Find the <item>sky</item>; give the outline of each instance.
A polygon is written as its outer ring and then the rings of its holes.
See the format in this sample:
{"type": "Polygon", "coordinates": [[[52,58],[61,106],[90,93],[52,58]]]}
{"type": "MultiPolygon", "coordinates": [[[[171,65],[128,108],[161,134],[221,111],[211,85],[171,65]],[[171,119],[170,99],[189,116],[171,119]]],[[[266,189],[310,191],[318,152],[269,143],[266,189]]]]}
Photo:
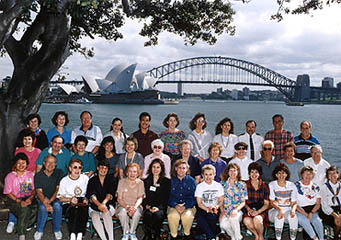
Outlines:
{"type": "MultiPolygon", "coordinates": [[[[144,43],[147,39],[142,37],[138,34],[141,27],[141,23],[128,20],[121,31],[125,37],[116,42],[99,39],[83,39],[82,44],[95,49],[95,56],[89,60],[78,54],[74,54],[66,60],[61,72],[66,73],[69,80],[76,79],[80,80],[82,75],[90,75],[104,78],[111,68],[122,62],[131,64],[138,63],[136,71],[145,71],[161,65],[181,59],[204,56],[219,56],[235,58],[250,61],[266,67],[294,80],[300,74],[309,74],[312,86],[321,86],[321,80],[325,77],[333,77],[335,86],[341,79],[341,19],[339,15],[341,8],[341,4],[326,7],[322,10],[314,11],[312,15],[285,15],[283,21],[279,22],[270,19],[271,15],[276,13],[277,7],[276,0],[253,0],[246,4],[236,1],[231,1],[236,12],[233,24],[237,27],[235,36],[225,35],[219,36],[216,44],[212,46],[200,41],[194,46],[185,46],[182,38],[171,33],[162,33],[159,38],[159,45],[151,47],[144,47],[144,43]]],[[[9,57],[0,58],[0,79],[11,74],[13,69],[9,57]]],[[[205,92],[215,90],[219,85],[208,85],[204,87],[200,85],[184,85],[185,92],[205,92]]],[[[176,86],[158,84],[157,88],[161,90],[176,91],[176,86]]],[[[234,87],[230,85],[224,85],[223,89],[242,88],[243,86],[234,87]]],[[[249,86],[250,90],[257,90],[257,87],[249,86]]]]}

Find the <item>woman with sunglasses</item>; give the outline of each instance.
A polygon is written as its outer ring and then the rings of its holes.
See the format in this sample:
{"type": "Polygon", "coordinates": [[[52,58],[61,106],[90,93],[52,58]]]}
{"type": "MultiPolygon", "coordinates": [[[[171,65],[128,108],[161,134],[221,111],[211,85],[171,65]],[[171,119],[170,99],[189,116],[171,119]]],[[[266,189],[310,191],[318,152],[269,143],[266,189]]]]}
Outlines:
{"type": "Polygon", "coordinates": [[[82,161],[78,159],[72,159],[69,164],[68,171],[68,175],[63,178],[60,183],[59,190],[57,196],[63,205],[63,215],[67,218],[67,222],[68,230],[70,234],[70,240],[81,240],[85,232],[86,225],[88,218],[88,201],[86,197],[85,198],[89,177],[86,175],[81,173],[83,168],[82,161]]]}
{"type": "Polygon", "coordinates": [[[234,147],[238,142],[238,138],[234,133],[234,125],[231,119],[227,118],[222,119],[216,126],[215,130],[215,134],[216,134],[213,139],[214,142],[218,142],[222,147],[222,149],[221,158],[227,162],[228,162],[233,158],[235,154],[235,150],[234,147]]]}
{"type": "Polygon", "coordinates": [[[165,147],[164,148],[164,152],[168,155],[169,155],[173,163],[175,160],[179,159],[180,155],[180,150],[178,146],[179,146],[180,142],[186,138],[185,134],[182,130],[178,129],[177,128],[180,123],[178,116],[176,113],[169,113],[163,121],[163,125],[168,129],[160,133],[160,138],[164,143],[165,147]]]}
{"type": "Polygon", "coordinates": [[[206,130],[205,129],[207,125],[206,118],[205,120],[205,115],[202,113],[197,113],[190,122],[189,127],[193,131],[189,133],[188,138],[192,143],[193,145],[192,153],[191,154],[195,157],[196,157],[202,162],[209,157],[208,150],[209,147],[212,141],[212,137],[210,133],[206,130]]]}
{"type": "Polygon", "coordinates": [[[146,156],[144,160],[144,169],[142,177],[144,179],[148,176],[148,172],[147,171],[151,162],[155,159],[157,158],[162,160],[164,164],[165,168],[165,177],[169,178],[170,179],[171,178],[170,174],[171,170],[171,161],[169,156],[163,153],[164,145],[164,144],[160,139],[156,139],[152,141],[151,146],[153,150],[153,153],[146,156]]]}
{"type": "Polygon", "coordinates": [[[245,182],[249,179],[248,168],[249,164],[250,164],[254,161],[252,161],[247,157],[246,153],[248,145],[246,143],[242,142],[238,142],[234,147],[235,148],[236,156],[235,158],[230,161],[230,163],[235,163],[240,167],[241,175],[241,179],[245,182]]]}
{"type": "Polygon", "coordinates": [[[90,201],[89,214],[92,220],[94,226],[99,236],[103,240],[107,240],[105,232],[106,230],[109,240],[114,240],[112,217],[115,211],[114,206],[116,200],[117,178],[112,177],[112,175],[108,175],[108,171],[110,166],[108,161],[104,160],[97,163],[97,174],[89,180],[87,188],[86,196],[90,201]],[[102,217],[105,229],[105,231],[101,220],[102,217]]]}

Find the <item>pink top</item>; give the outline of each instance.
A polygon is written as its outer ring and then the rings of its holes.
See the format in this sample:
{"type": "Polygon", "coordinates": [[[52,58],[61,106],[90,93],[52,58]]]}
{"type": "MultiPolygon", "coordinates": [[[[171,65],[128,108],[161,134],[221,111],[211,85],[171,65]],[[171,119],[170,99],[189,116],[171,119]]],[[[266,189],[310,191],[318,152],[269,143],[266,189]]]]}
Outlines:
{"type": "Polygon", "coordinates": [[[5,179],[5,184],[3,193],[7,195],[7,194],[11,193],[17,198],[21,198],[29,196],[34,189],[34,173],[30,171],[26,171],[25,175],[23,176],[18,176],[16,172],[14,171],[8,174],[5,179]]]}
{"type": "Polygon", "coordinates": [[[38,148],[34,148],[32,152],[30,152],[24,149],[24,147],[20,147],[20,148],[16,150],[15,155],[19,153],[25,153],[27,156],[29,160],[29,163],[26,170],[34,172],[36,167],[36,161],[39,156],[41,152],[42,151],[38,148]]]}

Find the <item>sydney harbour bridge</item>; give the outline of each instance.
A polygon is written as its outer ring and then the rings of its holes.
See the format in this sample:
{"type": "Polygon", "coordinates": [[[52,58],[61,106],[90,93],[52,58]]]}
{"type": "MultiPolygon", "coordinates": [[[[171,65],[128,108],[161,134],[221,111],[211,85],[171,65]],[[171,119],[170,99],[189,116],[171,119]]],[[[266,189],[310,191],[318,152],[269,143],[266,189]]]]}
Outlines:
{"type": "Polygon", "coordinates": [[[310,82],[309,77],[301,75],[296,81],[290,79],[272,70],[258,64],[238,59],[226,57],[214,57],[197,57],[180,60],[165,64],[147,71],[149,75],[157,79],[156,84],[173,83],[178,84],[178,93],[180,96],[183,92],[183,84],[222,84],[245,85],[264,86],[273,87],[277,89],[286,96],[288,100],[293,102],[298,101],[309,101],[313,98],[319,100],[327,97],[331,99],[336,98],[340,99],[341,95],[341,90],[336,88],[310,87],[310,82]]]}

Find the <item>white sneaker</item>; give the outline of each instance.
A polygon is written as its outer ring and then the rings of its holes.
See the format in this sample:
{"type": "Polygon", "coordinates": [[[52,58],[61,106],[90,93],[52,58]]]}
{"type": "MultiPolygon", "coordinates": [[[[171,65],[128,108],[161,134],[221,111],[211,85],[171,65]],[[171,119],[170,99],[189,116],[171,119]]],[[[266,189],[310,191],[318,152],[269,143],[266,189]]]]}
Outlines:
{"type": "Polygon", "coordinates": [[[42,236],[43,236],[43,232],[40,232],[36,231],[34,235],[34,239],[37,240],[41,240],[42,236]]]}
{"type": "Polygon", "coordinates": [[[62,232],[60,231],[56,232],[54,232],[55,237],[57,240],[61,240],[62,238],[62,232]]]}
{"type": "Polygon", "coordinates": [[[13,223],[15,222],[9,222],[6,229],[6,232],[10,234],[11,233],[13,232],[15,224],[13,223]]]}
{"type": "Polygon", "coordinates": [[[82,240],[83,234],[81,232],[77,234],[77,240],[82,240]]]}
{"type": "Polygon", "coordinates": [[[124,234],[121,240],[128,240],[129,238],[129,234],[124,234]]]}
{"type": "Polygon", "coordinates": [[[131,234],[130,236],[131,240],[138,240],[138,237],[137,239],[136,234],[131,234]]]}
{"type": "Polygon", "coordinates": [[[19,238],[19,240],[25,240],[25,235],[20,235],[19,238]]]}
{"type": "Polygon", "coordinates": [[[71,233],[70,238],[70,240],[76,240],[76,236],[75,233],[71,233]]]}

